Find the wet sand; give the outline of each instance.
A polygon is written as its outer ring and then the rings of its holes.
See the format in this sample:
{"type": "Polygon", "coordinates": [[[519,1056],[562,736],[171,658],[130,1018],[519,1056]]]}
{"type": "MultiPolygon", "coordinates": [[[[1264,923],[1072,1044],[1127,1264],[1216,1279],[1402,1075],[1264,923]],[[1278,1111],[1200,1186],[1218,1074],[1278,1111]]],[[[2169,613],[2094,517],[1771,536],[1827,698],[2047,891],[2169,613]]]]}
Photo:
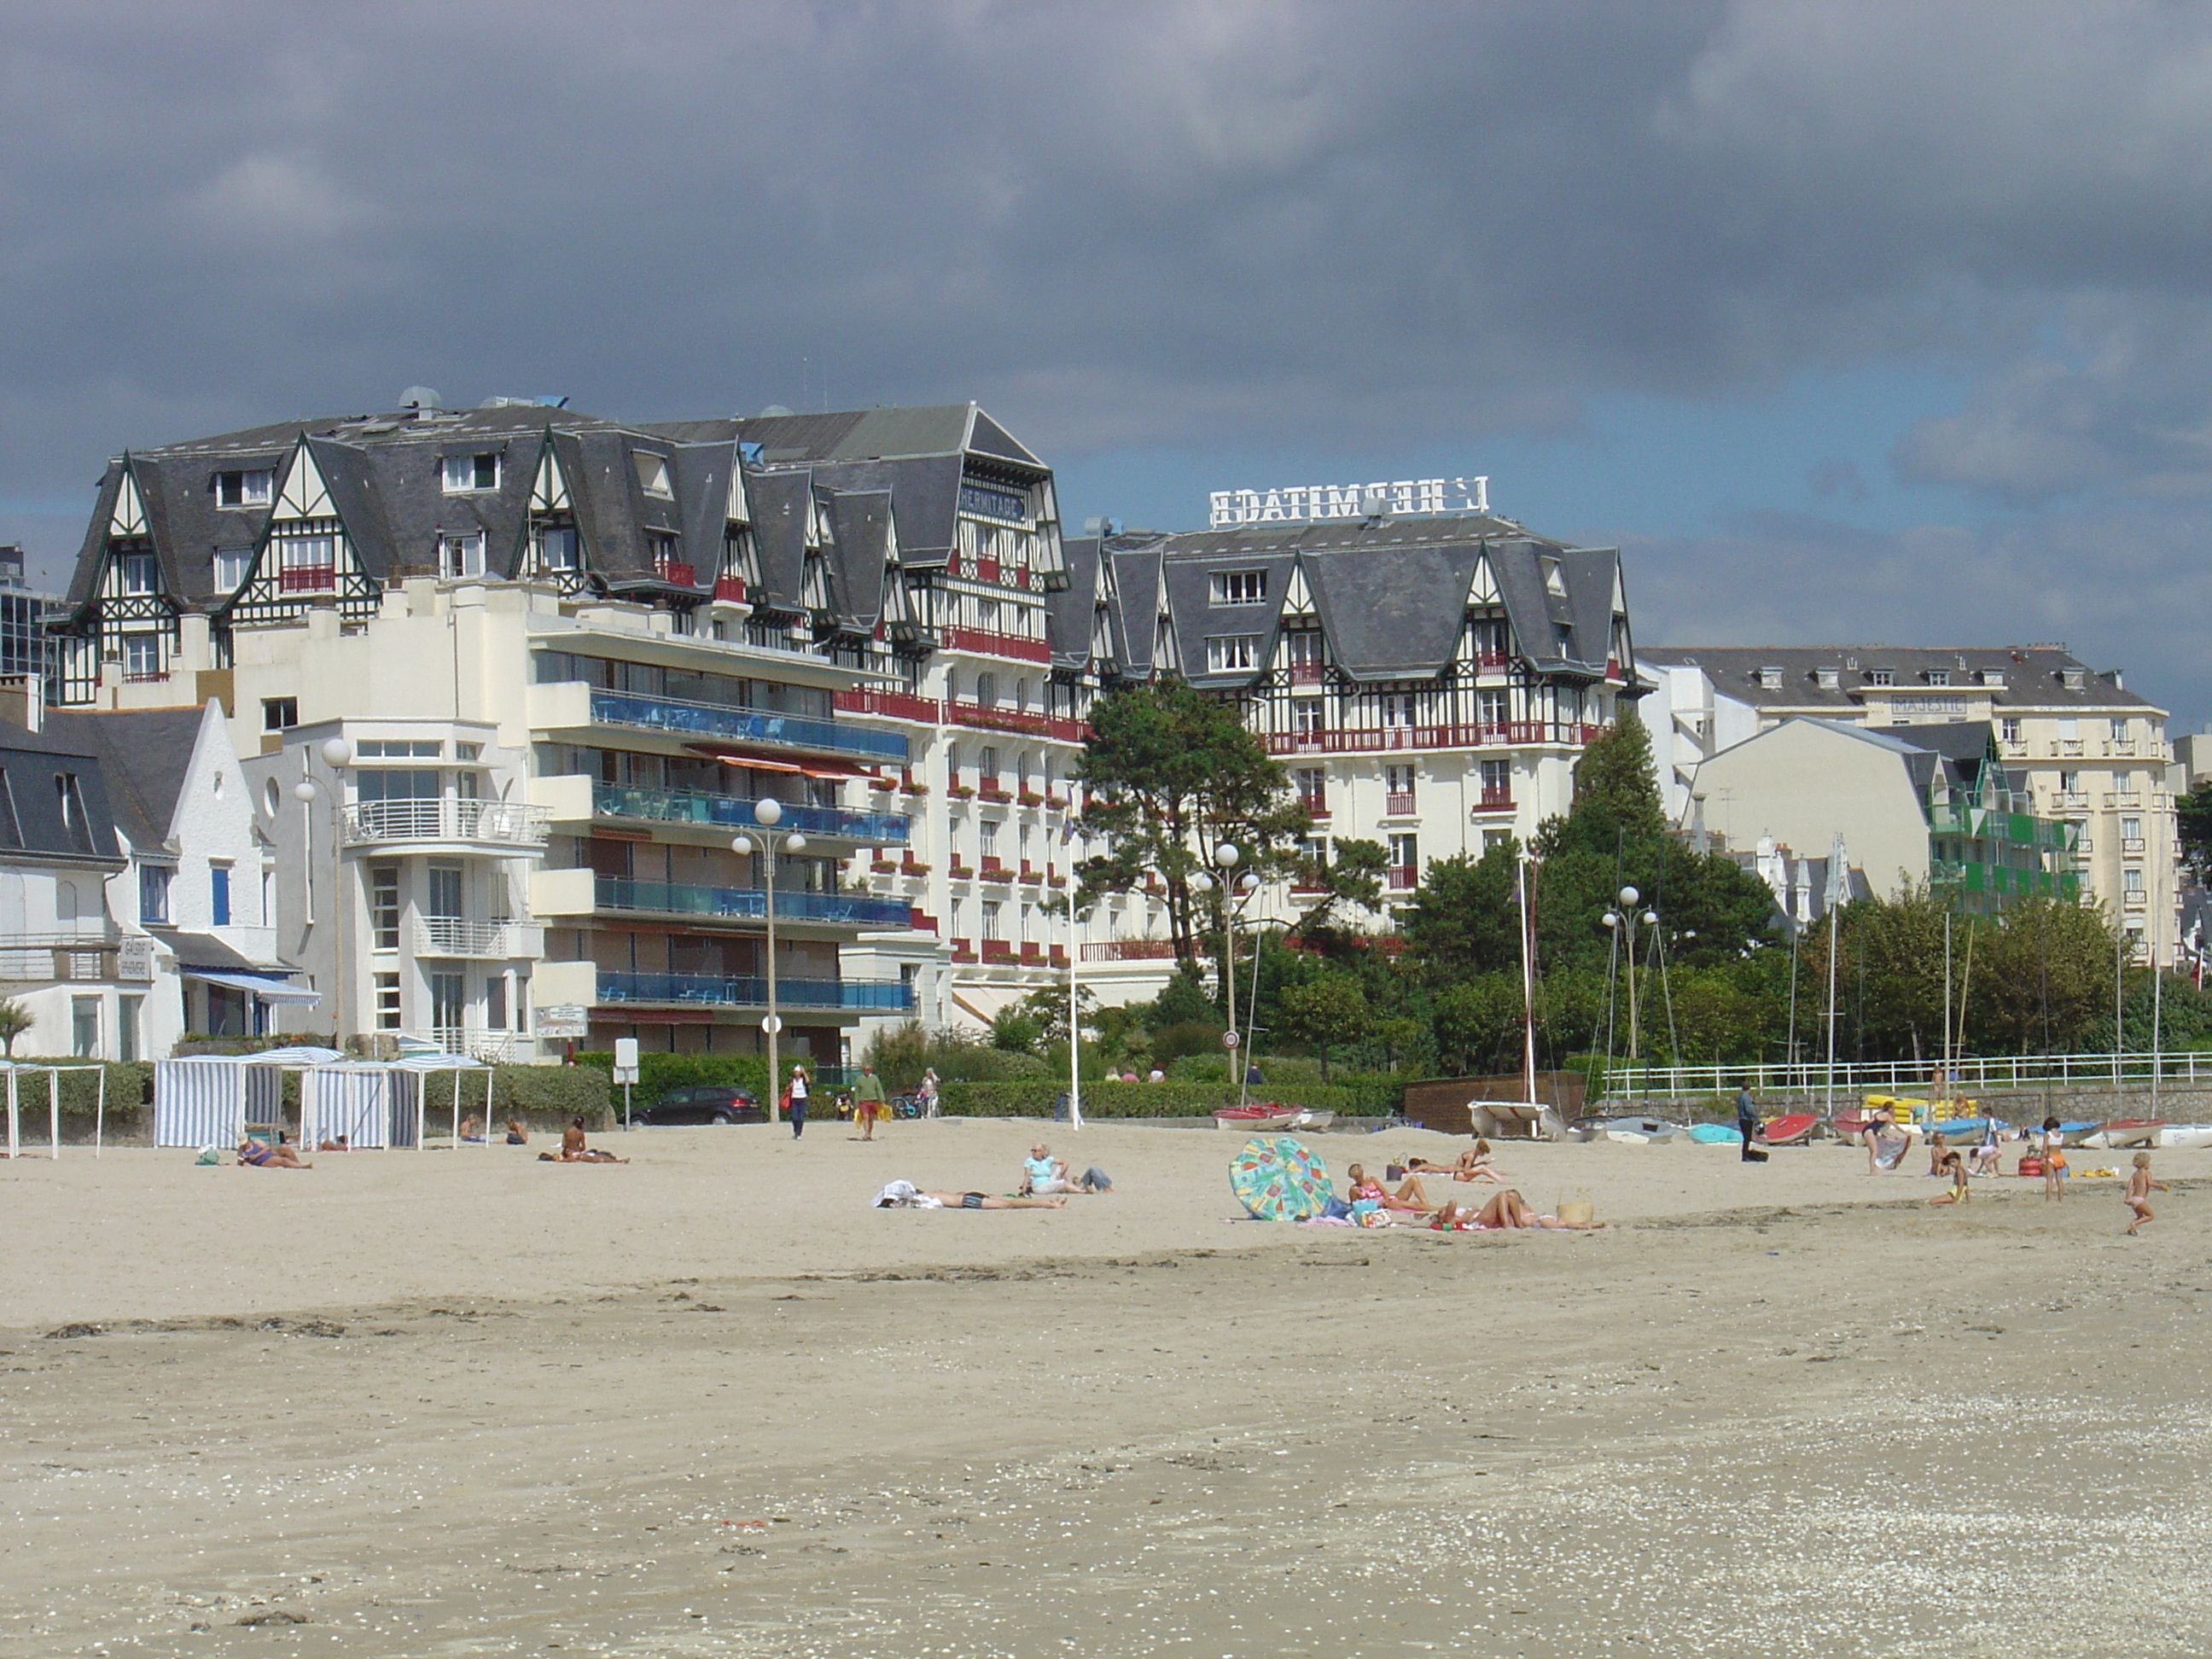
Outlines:
{"type": "MultiPolygon", "coordinates": [[[[883,1179],[994,1187],[1035,1130],[1014,1124],[893,1125],[876,1146],[817,1125],[799,1147],[773,1130],[667,1131],[613,1138],[629,1168],[544,1168],[502,1148],[337,1158],[311,1174],[193,1169],[173,1152],[0,1165],[0,1229],[15,1266],[0,1304],[0,1654],[1223,1655],[1387,1654],[2134,1655],[2203,1652],[2212,1633],[2201,1577],[2212,1523],[2205,1483],[2206,1191],[2166,1194],[2147,1237],[2124,1239],[2117,1182],[2087,1182],[2057,1207],[2031,1182],[1985,1182],[1963,1212],[1927,1207],[1920,1177],[1866,1178],[1863,1155],[1816,1146],[1748,1169],[1714,1148],[1506,1148],[1501,1158],[1539,1202],[1585,1192],[1617,1225],[1596,1235],[1450,1237],[1231,1223],[1225,1134],[1101,1125],[1055,1146],[1111,1170],[1122,1190],[1054,1212],[873,1213],[865,1200],[883,1179]]],[[[1333,1166],[1452,1144],[1409,1133],[1314,1139],[1333,1166]]],[[[2186,1182],[2207,1155],[2160,1154],[2160,1176],[2186,1182]]]]}

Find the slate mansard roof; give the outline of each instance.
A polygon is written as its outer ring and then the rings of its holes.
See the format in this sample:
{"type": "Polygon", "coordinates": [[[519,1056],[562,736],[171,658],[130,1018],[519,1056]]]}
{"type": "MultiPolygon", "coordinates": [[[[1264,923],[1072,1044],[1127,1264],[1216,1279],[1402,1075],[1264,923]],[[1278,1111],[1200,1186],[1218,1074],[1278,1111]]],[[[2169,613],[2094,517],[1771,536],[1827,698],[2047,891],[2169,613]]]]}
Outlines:
{"type": "Polygon", "coordinates": [[[1469,604],[1498,607],[1509,626],[1509,648],[1529,672],[1598,681],[1629,667],[1613,658],[1616,623],[1625,629],[1618,551],[1572,548],[1486,514],[1273,524],[1175,535],[1140,533],[1109,538],[1099,544],[1113,569],[1123,666],[1135,675],[1160,671],[1156,618],[1166,612],[1182,672],[1196,684],[1227,689],[1252,683],[1273,656],[1295,579],[1302,579],[1324,637],[1328,663],[1356,684],[1432,679],[1456,658],[1469,604]],[[1207,668],[1210,637],[1260,635],[1259,668],[1217,674],[1207,668]],[[1257,604],[1219,605],[1212,597],[1214,577],[1231,570],[1264,573],[1265,599],[1257,604]]]}
{"type": "MultiPolygon", "coordinates": [[[[884,561],[941,568],[955,550],[962,483],[972,477],[1031,490],[1039,524],[1057,528],[1049,470],[975,405],[635,424],[540,405],[505,403],[473,410],[411,409],[397,413],[282,422],[124,453],[105,472],[67,598],[79,614],[99,590],[111,529],[126,487],[136,490],[167,597],[186,606],[218,611],[231,596],[216,584],[216,554],[259,550],[271,519],[271,504],[223,507],[216,495],[221,473],[270,471],[278,493],[302,456],[313,461],[364,575],[380,582],[434,569],[441,536],[482,534],[486,574],[511,577],[523,556],[534,488],[547,451],[556,463],[590,570],[610,591],[683,588],[665,565],[690,565],[694,589],[707,590],[722,569],[726,534],[733,515],[756,534],[763,580],[754,597],[775,610],[801,611],[805,550],[824,526],[838,614],[870,626],[880,611],[884,561]],[[447,492],[441,471],[449,456],[499,455],[497,488],[447,492]],[[640,453],[665,461],[671,492],[647,491],[640,476],[640,453]]],[[[1048,587],[1060,580],[1048,535],[1037,558],[1048,587]]]]}
{"type": "Polygon", "coordinates": [[[101,762],[88,744],[70,736],[37,732],[0,721],[0,776],[4,776],[4,815],[0,815],[0,831],[12,820],[13,845],[0,833],[0,863],[19,859],[121,865],[101,762]],[[82,805],[83,819],[73,827],[65,815],[65,792],[58,779],[74,776],[76,801],[82,805]]]}
{"type": "Polygon", "coordinates": [[[1850,712],[1863,708],[1869,695],[1987,694],[1993,708],[2100,710],[2126,706],[2163,714],[2142,696],[2125,690],[2117,671],[2096,672],[2058,646],[1919,648],[1881,644],[1777,647],[1639,647],[1638,659],[1656,668],[1700,668],[1723,695],[1754,707],[1850,712]],[[1875,676],[1887,673],[1890,683],[1878,684],[1875,676]]]}

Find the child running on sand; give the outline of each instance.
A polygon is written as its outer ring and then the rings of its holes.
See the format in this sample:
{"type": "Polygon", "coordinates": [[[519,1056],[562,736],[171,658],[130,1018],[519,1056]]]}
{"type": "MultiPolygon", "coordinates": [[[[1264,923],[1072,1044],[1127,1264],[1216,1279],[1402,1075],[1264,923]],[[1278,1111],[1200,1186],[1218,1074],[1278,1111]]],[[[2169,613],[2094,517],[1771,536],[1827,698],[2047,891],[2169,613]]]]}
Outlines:
{"type": "Polygon", "coordinates": [[[2148,1152],[2137,1152],[2132,1159],[2133,1169],[2123,1198],[2133,1217],[2124,1233],[2134,1237],[2143,1224],[2154,1219],[2154,1213],[2148,1202],[2149,1192],[2171,1190],[2165,1184],[2153,1180],[2150,1172],[2151,1158],[2148,1152]]]}

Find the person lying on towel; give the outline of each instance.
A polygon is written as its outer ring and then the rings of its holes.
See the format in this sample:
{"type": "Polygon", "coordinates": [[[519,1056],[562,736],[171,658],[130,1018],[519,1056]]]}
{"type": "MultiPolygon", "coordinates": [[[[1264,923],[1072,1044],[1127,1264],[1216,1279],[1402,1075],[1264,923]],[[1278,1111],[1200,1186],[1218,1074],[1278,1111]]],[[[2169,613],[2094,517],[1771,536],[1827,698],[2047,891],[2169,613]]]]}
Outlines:
{"type": "Polygon", "coordinates": [[[629,1160],[601,1149],[592,1149],[586,1145],[583,1118],[578,1115],[563,1132],[562,1146],[558,1153],[547,1152],[539,1154],[539,1161],[574,1163],[611,1164],[627,1164],[629,1160]]]}
{"type": "Polygon", "coordinates": [[[1060,1196],[1035,1197],[996,1196],[981,1192],[935,1191],[921,1189],[909,1182],[894,1181],[880,1190],[872,1202],[874,1207],[902,1207],[927,1209],[1000,1210],[1045,1208],[1056,1209],[1065,1207],[1066,1199],[1060,1196]]]}
{"type": "Polygon", "coordinates": [[[301,1159],[290,1146],[280,1144],[274,1145],[250,1139],[240,1143],[237,1155],[239,1166],[304,1169],[312,1168],[312,1164],[301,1159]]]}

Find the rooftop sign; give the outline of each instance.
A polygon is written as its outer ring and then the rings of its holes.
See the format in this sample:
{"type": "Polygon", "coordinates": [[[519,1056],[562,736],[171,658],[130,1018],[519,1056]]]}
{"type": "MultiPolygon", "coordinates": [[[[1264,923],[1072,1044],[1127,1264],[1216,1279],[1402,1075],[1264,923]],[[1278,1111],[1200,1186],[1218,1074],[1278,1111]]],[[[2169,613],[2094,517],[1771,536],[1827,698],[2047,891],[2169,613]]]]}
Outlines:
{"type": "Polygon", "coordinates": [[[1488,513],[1487,476],[1467,478],[1441,478],[1337,485],[1292,486],[1263,490],[1248,489],[1210,492],[1209,528],[1224,528],[1263,523],[1488,513]]]}

